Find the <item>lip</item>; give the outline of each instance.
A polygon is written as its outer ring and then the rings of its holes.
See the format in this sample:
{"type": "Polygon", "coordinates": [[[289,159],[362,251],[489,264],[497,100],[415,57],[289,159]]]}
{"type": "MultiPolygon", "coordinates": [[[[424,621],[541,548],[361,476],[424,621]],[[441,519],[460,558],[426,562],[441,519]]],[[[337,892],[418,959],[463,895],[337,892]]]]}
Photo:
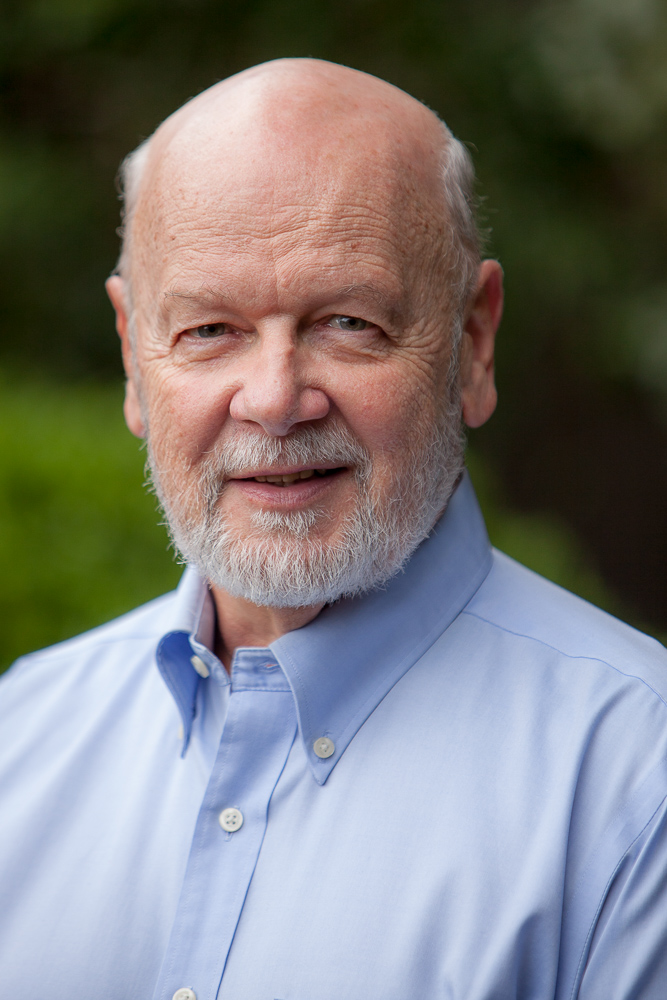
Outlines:
{"type": "Polygon", "coordinates": [[[322,477],[314,476],[305,480],[298,480],[291,484],[280,486],[266,482],[262,483],[256,482],[254,478],[230,478],[227,483],[227,489],[243,499],[266,509],[287,510],[303,507],[311,503],[323,500],[330,492],[338,488],[351,478],[352,470],[346,467],[305,465],[299,469],[287,468],[279,472],[273,469],[267,472],[257,472],[253,475],[288,475],[304,469],[319,468],[341,469],[337,474],[322,477]]]}

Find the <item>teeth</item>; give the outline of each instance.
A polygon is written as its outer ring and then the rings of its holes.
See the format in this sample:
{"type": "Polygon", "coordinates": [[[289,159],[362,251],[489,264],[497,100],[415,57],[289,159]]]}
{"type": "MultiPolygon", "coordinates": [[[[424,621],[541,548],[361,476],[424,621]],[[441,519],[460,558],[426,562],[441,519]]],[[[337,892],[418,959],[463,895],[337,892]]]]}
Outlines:
{"type": "Polygon", "coordinates": [[[286,485],[291,484],[298,480],[305,480],[310,478],[314,475],[316,471],[321,475],[325,474],[325,470],[318,470],[308,469],[293,474],[279,475],[255,476],[254,479],[259,482],[267,482],[278,485],[286,485]]]}
{"type": "Polygon", "coordinates": [[[267,476],[266,481],[270,483],[285,485],[290,484],[296,481],[300,478],[298,473],[295,474],[267,476]]]}

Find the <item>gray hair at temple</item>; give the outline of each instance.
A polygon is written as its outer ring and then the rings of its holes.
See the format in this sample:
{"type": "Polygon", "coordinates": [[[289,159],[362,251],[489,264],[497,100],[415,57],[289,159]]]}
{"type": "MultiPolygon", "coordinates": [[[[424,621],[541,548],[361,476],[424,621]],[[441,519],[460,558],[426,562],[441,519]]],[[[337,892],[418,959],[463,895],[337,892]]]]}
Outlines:
{"type": "MultiPolygon", "coordinates": [[[[450,278],[450,291],[454,300],[452,342],[456,353],[461,338],[463,315],[468,299],[474,290],[483,247],[483,235],[477,224],[474,168],[471,157],[464,145],[455,138],[444,122],[440,121],[442,132],[441,173],[445,203],[449,212],[446,226],[447,242],[443,249],[450,278]]],[[[143,142],[122,161],[118,177],[119,192],[123,203],[120,228],[121,248],[116,270],[125,282],[126,307],[132,337],[134,333],[131,276],[131,245],[133,216],[137,205],[142,180],[150,152],[151,136],[143,142]]]]}

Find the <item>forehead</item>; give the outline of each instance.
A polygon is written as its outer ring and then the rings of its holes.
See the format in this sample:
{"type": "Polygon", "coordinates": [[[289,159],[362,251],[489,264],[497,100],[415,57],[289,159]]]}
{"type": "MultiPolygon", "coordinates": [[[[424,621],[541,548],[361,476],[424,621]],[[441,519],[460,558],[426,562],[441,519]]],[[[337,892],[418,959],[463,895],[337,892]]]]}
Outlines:
{"type": "Polygon", "coordinates": [[[348,133],[343,125],[323,142],[294,139],[277,131],[261,137],[238,129],[223,142],[219,134],[193,129],[188,136],[179,135],[157,158],[133,226],[133,256],[136,278],[154,294],[175,285],[214,282],[221,276],[231,281],[252,269],[256,281],[287,285],[304,273],[340,284],[363,282],[369,274],[401,290],[415,278],[429,253],[443,239],[441,215],[416,171],[405,165],[386,137],[369,134],[366,141],[348,133]]]}

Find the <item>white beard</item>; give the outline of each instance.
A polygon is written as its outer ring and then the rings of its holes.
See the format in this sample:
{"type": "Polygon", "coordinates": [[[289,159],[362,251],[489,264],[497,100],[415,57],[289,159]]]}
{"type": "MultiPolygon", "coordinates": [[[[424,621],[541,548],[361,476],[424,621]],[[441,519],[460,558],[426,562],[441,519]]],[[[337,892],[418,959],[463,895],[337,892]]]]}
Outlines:
{"type": "Polygon", "coordinates": [[[446,505],[463,467],[464,446],[457,393],[453,395],[437,426],[416,428],[414,449],[381,491],[374,482],[372,457],[340,422],[296,426],[288,436],[279,438],[245,431],[222,443],[195,465],[169,459],[161,469],[148,437],[148,472],[165,513],[173,544],[184,561],[194,565],[212,585],[260,606],[283,607],[315,606],[380,587],[402,569],[421,541],[428,535],[446,505]],[[219,512],[218,504],[228,478],[245,470],[281,466],[310,467],[323,464],[353,468],[357,490],[354,507],[343,519],[332,540],[322,541],[313,529],[330,515],[317,507],[289,512],[257,511],[250,516],[254,531],[242,533],[219,512]]]}

